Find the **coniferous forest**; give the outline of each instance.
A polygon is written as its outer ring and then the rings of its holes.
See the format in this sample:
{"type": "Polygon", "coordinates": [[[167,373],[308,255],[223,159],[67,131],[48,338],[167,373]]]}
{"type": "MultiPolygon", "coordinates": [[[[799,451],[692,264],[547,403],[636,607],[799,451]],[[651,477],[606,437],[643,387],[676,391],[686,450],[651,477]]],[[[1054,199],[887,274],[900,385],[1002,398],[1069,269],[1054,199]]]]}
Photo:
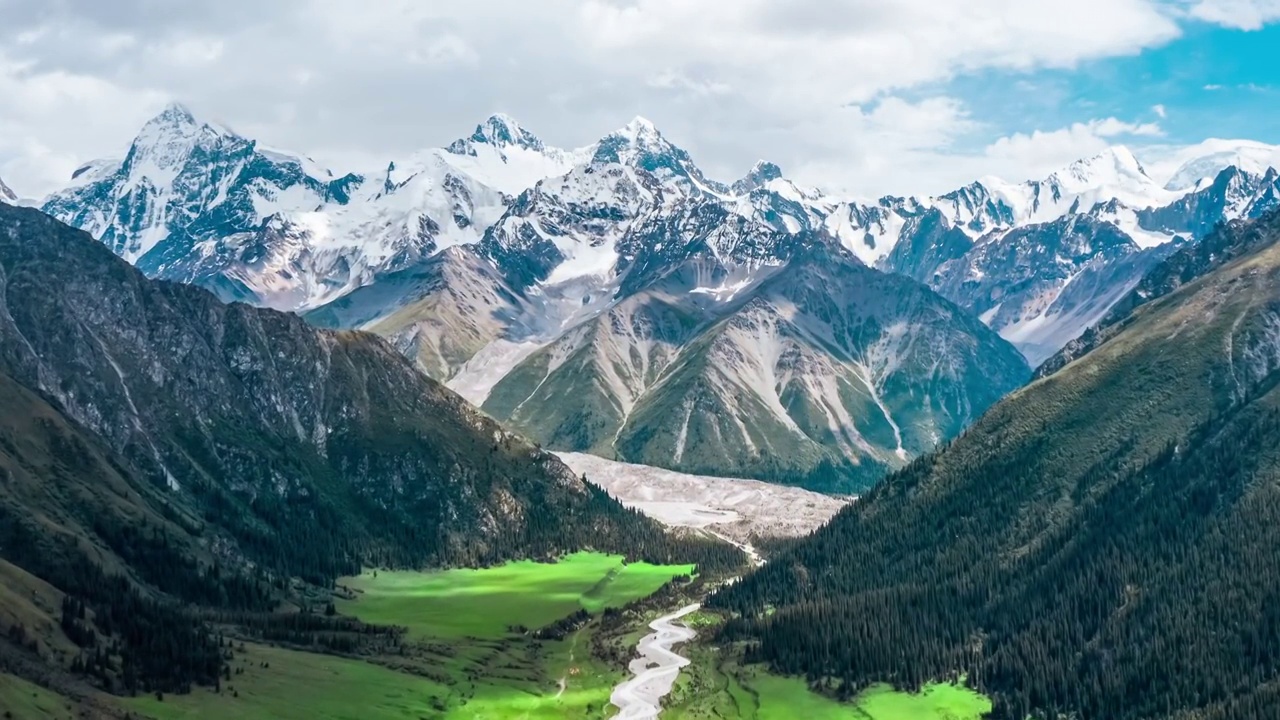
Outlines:
{"type": "Polygon", "coordinates": [[[844,698],[877,681],[913,689],[936,679],[958,678],[993,697],[995,717],[1170,718],[1280,718],[1280,605],[1280,354],[1273,343],[1280,313],[1280,249],[1272,244],[1137,310],[1123,331],[1081,359],[1002,402],[959,439],[893,476],[805,542],[785,551],[754,576],[715,595],[712,604],[739,614],[725,630],[726,639],[747,641],[750,656],[844,698]]]}

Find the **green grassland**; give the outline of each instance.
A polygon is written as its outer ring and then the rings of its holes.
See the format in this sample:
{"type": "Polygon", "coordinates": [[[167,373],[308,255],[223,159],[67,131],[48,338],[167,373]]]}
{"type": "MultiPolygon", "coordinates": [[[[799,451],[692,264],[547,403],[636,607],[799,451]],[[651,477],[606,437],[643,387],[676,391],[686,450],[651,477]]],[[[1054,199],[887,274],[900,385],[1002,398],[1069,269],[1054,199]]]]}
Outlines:
{"type": "Polygon", "coordinates": [[[650,595],[675,576],[693,574],[693,565],[659,566],[643,563],[625,563],[620,556],[581,552],[552,563],[521,561],[483,570],[459,569],[435,572],[367,572],[357,577],[340,580],[338,584],[356,590],[356,599],[337,601],[338,610],[370,623],[404,625],[414,637],[452,638],[457,637],[502,638],[511,626],[542,627],[583,608],[594,613],[650,595]]]}
{"type": "Polygon", "coordinates": [[[46,720],[77,717],[74,706],[69,700],[29,682],[13,676],[0,673],[0,709],[15,720],[46,720]]]}
{"type": "Polygon", "coordinates": [[[402,656],[349,659],[250,644],[232,664],[244,672],[223,683],[221,694],[204,688],[186,696],[142,697],[129,701],[132,710],[160,720],[257,720],[261,719],[414,720],[420,718],[553,720],[604,717],[612,687],[622,679],[623,667],[610,667],[591,658],[590,645],[598,624],[592,623],[559,641],[537,641],[511,630],[512,626],[539,628],[584,608],[594,613],[651,595],[672,578],[693,573],[692,565],[656,566],[597,553],[576,553],[555,563],[515,562],[488,569],[421,572],[370,572],[338,582],[353,591],[353,598],[336,602],[338,612],[373,623],[408,627],[408,652],[402,656]]]}
{"type": "MultiPolygon", "coordinates": [[[[592,642],[604,629],[596,621],[558,641],[536,641],[510,630],[511,626],[541,627],[584,608],[594,613],[648,596],[673,577],[693,572],[692,566],[654,566],[596,553],[577,553],[554,563],[516,562],[488,569],[423,572],[372,572],[339,581],[355,598],[337,602],[339,612],[370,622],[400,625],[410,629],[405,655],[348,658],[252,644],[236,650],[232,677],[217,691],[201,687],[189,695],[143,696],[118,701],[137,716],[166,720],[414,720],[425,717],[446,720],[587,720],[611,716],[608,698],[626,669],[591,657],[592,642]]],[[[900,693],[887,687],[872,688],[848,704],[811,691],[802,680],[771,675],[754,666],[740,666],[733,651],[697,641],[684,649],[694,663],[682,673],[663,717],[672,719],[811,720],[975,720],[991,708],[988,699],[955,685],[932,685],[919,694],[900,693]]],[[[0,676],[0,705],[21,720],[73,717],[72,702],[16,678],[0,676]]],[[[646,630],[639,617],[608,634],[608,640],[628,650],[646,630]]],[[[690,623],[709,636],[722,616],[701,611],[689,617],[690,623]]]]}
{"type": "Polygon", "coordinates": [[[245,668],[245,672],[225,683],[220,695],[204,688],[187,695],[169,695],[160,700],[152,696],[140,697],[130,702],[135,709],[158,720],[293,718],[311,717],[338,720],[394,720],[434,716],[440,710],[435,701],[448,696],[448,688],[429,680],[362,661],[261,646],[249,646],[246,651],[238,653],[234,666],[245,668]]]}

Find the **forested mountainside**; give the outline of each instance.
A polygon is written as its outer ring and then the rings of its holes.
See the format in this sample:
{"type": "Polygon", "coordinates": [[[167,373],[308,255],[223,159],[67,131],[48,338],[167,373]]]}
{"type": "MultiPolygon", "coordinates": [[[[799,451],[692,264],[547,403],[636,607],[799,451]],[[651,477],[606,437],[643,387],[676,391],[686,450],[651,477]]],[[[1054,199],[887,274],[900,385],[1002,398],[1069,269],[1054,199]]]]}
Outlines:
{"type": "Polygon", "coordinates": [[[550,557],[588,547],[644,558],[729,566],[742,560],[736,548],[675,538],[574,475],[552,455],[502,429],[459,397],[415,370],[403,356],[373,334],[316,330],[291,314],[220,302],[203,289],[148,279],[92,238],[37,211],[0,204],[0,403],[7,409],[0,423],[0,561],[17,588],[47,582],[64,609],[31,604],[0,630],[5,665],[55,672],[84,669],[109,689],[181,689],[216,678],[223,656],[188,607],[266,613],[299,590],[296,581],[321,587],[366,565],[423,566],[495,563],[512,557],[550,557]]]}
{"type": "Polygon", "coordinates": [[[752,641],[752,657],[846,695],[877,680],[913,687],[935,678],[960,676],[994,698],[996,718],[1272,718],[1280,715],[1280,612],[1276,601],[1280,586],[1280,382],[1280,247],[1275,215],[1230,232],[1257,233],[1254,251],[1135,309],[1121,330],[1084,356],[1000,402],[959,439],[894,475],[811,537],[713,598],[712,605],[742,613],[727,630],[728,637],[752,641]]]}

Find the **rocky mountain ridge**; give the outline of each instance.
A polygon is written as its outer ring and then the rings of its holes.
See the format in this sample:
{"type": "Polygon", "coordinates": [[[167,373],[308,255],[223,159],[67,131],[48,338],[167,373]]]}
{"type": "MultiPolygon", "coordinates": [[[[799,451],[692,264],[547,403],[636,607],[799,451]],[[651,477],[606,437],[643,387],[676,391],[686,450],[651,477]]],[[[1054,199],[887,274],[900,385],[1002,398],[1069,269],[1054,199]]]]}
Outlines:
{"type": "MultiPolygon", "coordinates": [[[[958,394],[944,423],[934,417],[904,431],[907,437],[949,438],[997,397],[1021,383],[1026,370],[1001,348],[972,363],[963,347],[993,347],[989,327],[1037,364],[1096,322],[1155,265],[1221,219],[1254,216],[1275,203],[1275,176],[1231,168],[1182,192],[1159,185],[1128,150],[1117,147],[1036,181],[1010,183],[988,178],[935,198],[893,198],[860,203],[797,185],[764,160],[733,184],[709,179],[688,154],[642,117],[578,151],[552,148],[507,116],[494,115],[468,136],[377,172],[336,176],[295,155],[271,151],[172,107],[142,133],[124,163],[92,165],[72,188],[49,199],[44,210],[88,228],[148,273],[212,288],[223,297],[300,310],[316,325],[367,328],[388,338],[426,373],[449,384],[493,414],[561,450],[586,450],[631,461],[656,461],[693,472],[793,476],[835,466],[893,467],[928,446],[879,435],[871,427],[883,421],[903,432],[899,408],[865,405],[858,397],[883,395],[865,372],[843,389],[820,389],[797,368],[867,361],[858,355],[897,334],[921,332],[951,302],[981,323],[953,323],[941,364],[906,364],[913,388],[899,401],[929,407],[936,398],[924,390],[945,376],[954,384],[941,395],[958,394]],[[704,384],[674,382],[683,367],[703,367],[723,343],[703,334],[727,322],[744,343],[768,343],[778,325],[807,328],[813,309],[763,300],[768,282],[815,249],[837,259],[835,268],[857,264],[914,279],[934,290],[912,315],[872,326],[855,351],[823,335],[832,326],[858,325],[867,308],[895,303],[858,294],[860,307],[824,308],[820,334],[769,360],[772,385],[737,375],[713,393],[704,384]],[[643,408],[714,410],[717,391],[735,395],[735,402],[713,411],[735,424],[779,423],[786,437],[816,439],[816,447],[786,449],[799,465],[767,470],[779,449],[724,426],[696,435],[706,457],[737,450],[728,435],[746,440],[745,462],[732,467],[684,463],[700,452],[644,451],[662,432],[643,408]],[[216,189],[186,182],[197,177],[225,178],[216,189]],[[764,307],[770,318],[745,318],[764,307]]],[[[842,297],[859,272],[833,274],[829,294],[842,297]]],[[[750,363],[720,363],[744,373],[750,363]]],[[[892,291],[916,297],[906,285],[892,291]]]]}

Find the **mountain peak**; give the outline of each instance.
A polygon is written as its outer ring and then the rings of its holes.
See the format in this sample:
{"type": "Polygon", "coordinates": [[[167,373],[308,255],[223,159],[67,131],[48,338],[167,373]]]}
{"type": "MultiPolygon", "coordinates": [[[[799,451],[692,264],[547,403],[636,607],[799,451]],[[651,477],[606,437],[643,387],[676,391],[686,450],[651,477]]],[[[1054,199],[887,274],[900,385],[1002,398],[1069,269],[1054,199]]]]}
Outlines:
{"type": "Polygon", "coordinates": [[[1081,209],[1086,210],[1099,202],[1116,199],[1128,207],[1141,208],[1162,205],[1172,201],[1172,196],[1153,180],[1131,151],[1126,146],[1112,146],[1093,156],[1075,161],[1065,168],[1052,174],[1043,182],[1055,192],[1055,197],[1071,198],[1070,203],[1079,201],[1081,209]]]}
{"type": "Polygon", "coordinates": [[[163,109],[144,124],[142,133],[146,134],[149,129],[155,132],[170,132],[177,130],[183,134],[200,128],[207,124],[199,121],[187,106],[178,102],[169,102],[163,109]]]}
{"type": "Polygon", "coordinates": [[[1139,177],[1150,181],[1145,169],[1127,146],[1120,145],[1109,147],[1093,157],[1078,160],[1071,164],[1067,170],[1070,175],[1080,180],[1089,181],[1097,179],[1101,176],[1118,176],[1139,177]]]}
{"type": "Polygon", "coordinates": [[[765,185],[773,180],[782,178],[783,174],[779,166],[771,162],[763,160],[758,160],[744,177],[735,182],[731,187],[733,192],[740,195],[748,193],[765,185]]]}
{"type": "Polygon", "coordinates": [[[493,114],[477,125],[473,133],[467,138],[456,140],[446,148],[448,152],[459,155],[475,155],[474,144],[487,145],[500,149],[513,146],[541,152],[546,149],[544,143],[535,135],[523,127],[511,116],[499,112],[493,114]]]}
{"type": "Polygon", "coordinates": [[[683,156],[684,152],[670,143],[650,120],[640,116],[636,116],[621,128],[607,135],[597,143],[593,159],[597,162],[614,162],[628,164],[636,164],[647,169],[655,158],[670,156],[683,156]]]}
{"type": "Polygon", "coordinates": [[[194,123],[195,119],[193,114],[187,106],[177,101],[172,101],[165,105],[161,111],[156,117],[156,119],[162,119],[173,122],[181,122],[194,123]]]}
{"type": "Polygon", "coordinates": [[[1221,170],[1233,166],[1252,175],[1262,176],[1271,168],[1280,166],[1280,146],[1245,140],[1209,139],[1181,153],[1179,158],[1182,162],[1165,183],[1166,189],[1176,191],[1190,190],[1203,181],[1215,178],[1221,170]]]}
{"type": "Polygon", "coordinates": [[[16,203],[17,199],[16,193],[4,183],[3,179],[0,177],[0,201],[12,204],[16,203]]]}
{"type": "Polygon", "coordinates": [[[653,122],[644,117],[637,115],[631,120],[621,129],[621,133],[633,138],[652,137],[661,136],[653,122]]]}
{"type": "Polygon", "coordinates": [[[135,145],[167,144],[177,140],[185,142],[206,130],[218,136],[228,136],[234,134],[226,127],[197,118],[188,107],[178,102],[170,102],[160,112],[145,123],[134,142],[135,145]]]}
{"type": "Polygon", "coordinates": [[[229,138],[239,138],[224,126],[197,119],[186,106],[178,103],[171,103],[143,126],[133,141],[122,167],[128,179],[126,188],[131,189],[146,179],[155,188],[169,185],[186,164],[198,146],[213,147],[229,138]]]}

